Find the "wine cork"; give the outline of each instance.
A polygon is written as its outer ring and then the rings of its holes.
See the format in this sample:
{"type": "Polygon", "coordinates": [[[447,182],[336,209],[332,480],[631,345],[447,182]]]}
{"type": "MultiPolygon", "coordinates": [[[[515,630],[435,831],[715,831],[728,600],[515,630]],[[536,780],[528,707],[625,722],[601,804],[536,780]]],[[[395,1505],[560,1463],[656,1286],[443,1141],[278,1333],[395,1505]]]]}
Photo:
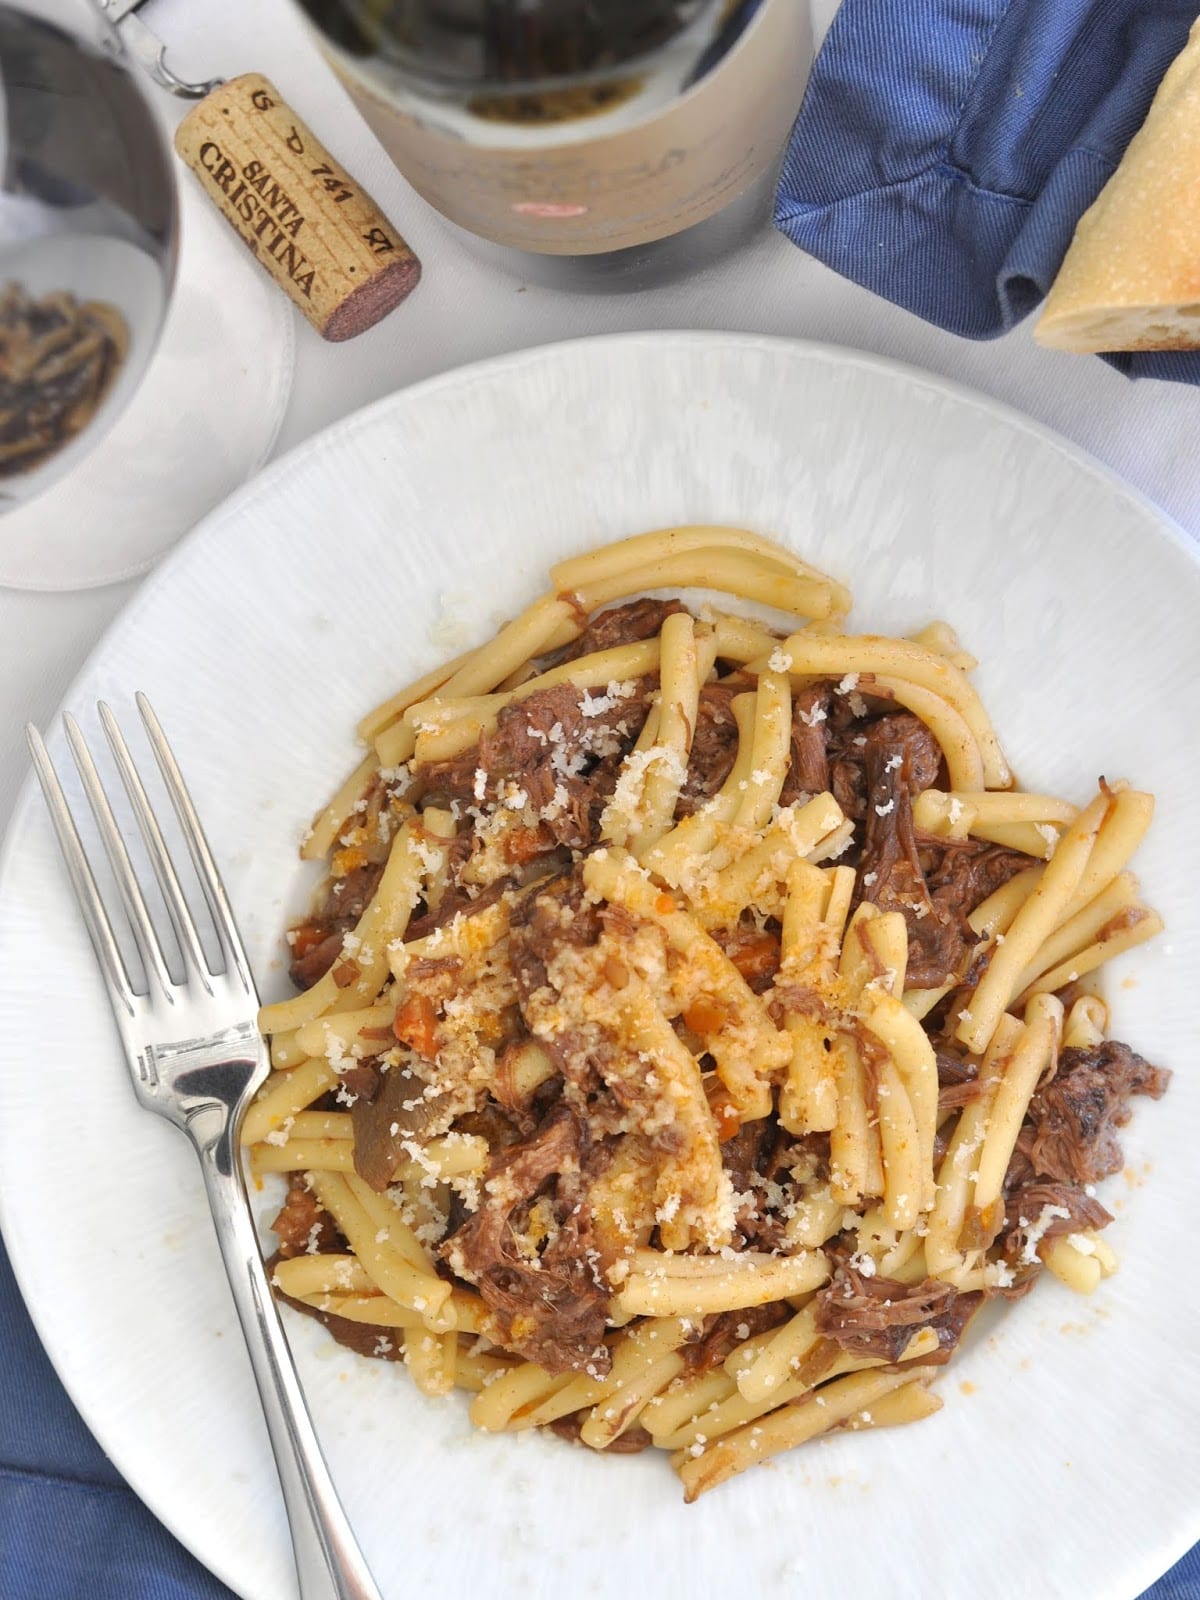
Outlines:
{"type": "Polygon", "coordinates": [[[370,198],[288,106],[271,83],[259,74],[246,74],[227,82],[200,101],[179,124],[174,145],[217,206],[265,268],[326,340],[343,341],[369,329],[409,295],[422,272],[417,258],[370,198]]]}

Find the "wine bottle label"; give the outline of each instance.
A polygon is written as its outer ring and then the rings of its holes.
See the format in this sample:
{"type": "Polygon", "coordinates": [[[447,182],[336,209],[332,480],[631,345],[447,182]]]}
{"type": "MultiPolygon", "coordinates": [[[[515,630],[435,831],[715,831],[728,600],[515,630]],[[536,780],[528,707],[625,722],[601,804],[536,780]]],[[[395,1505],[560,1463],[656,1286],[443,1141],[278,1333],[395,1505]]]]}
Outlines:
{"type": "MultiPolygon", "coordinates": [[[[489,101],[485,143],[443,130],[387,99],[358,73],[352,58],[336,55],[332,61],[363,115],[404,176],[424,198],[455,223],[502,246],[551,255],[585,255],[641,245],[677,233],[712,216],[754,182],[779,155],[797,111],[812,58],[808,7],[799,0],[764,0],[760,10],[729,54],[691,89],[630,125],[605,133],[602,104],[571,126],[569,139],[555,144],[544,125],[539,143],[504,142],[503,125],[489,101]]],[[[614,87],[614,98],[628,105],[628,80],[614,87]]]]}

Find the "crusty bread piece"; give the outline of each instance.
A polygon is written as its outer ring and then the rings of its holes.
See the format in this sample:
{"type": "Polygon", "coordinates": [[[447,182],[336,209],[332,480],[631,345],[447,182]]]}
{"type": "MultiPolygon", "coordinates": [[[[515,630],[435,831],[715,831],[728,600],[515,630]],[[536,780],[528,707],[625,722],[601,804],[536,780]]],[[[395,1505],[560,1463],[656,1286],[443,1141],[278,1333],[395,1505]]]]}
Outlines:
{"type": "Polygon", "coordinates": [[[1192,28],[1186,46],[1167,71],[1144,122],[1105,188],[1082,218],[1033,332],[1043,346],[1076,352],[1174,350],[1200,347],[1200,20],[1192,28]]]}

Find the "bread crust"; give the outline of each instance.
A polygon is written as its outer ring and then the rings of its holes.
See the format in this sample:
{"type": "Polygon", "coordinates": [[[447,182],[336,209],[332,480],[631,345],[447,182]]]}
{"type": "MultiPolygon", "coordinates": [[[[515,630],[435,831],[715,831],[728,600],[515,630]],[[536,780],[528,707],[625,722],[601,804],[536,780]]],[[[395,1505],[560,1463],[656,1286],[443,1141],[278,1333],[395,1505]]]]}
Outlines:
{"type": "Polygon", "coordinates": [[[1145,120],[1104,189],[1078,223],[1069,249],[1033,331],[1043,346],[1076,352],[1185,350],[1200,347],[1200,20],[1196,21],[1185,46],[1166,72],[1145,120]]]}

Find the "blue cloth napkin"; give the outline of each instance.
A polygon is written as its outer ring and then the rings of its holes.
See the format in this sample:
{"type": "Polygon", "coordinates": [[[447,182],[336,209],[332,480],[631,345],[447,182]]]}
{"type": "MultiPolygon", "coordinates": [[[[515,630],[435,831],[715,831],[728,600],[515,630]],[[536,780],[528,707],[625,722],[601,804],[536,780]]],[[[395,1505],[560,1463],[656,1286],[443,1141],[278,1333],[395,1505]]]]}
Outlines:
{"type": "MultiPolygon", "coordinates": [[[[776,223],[795,243],[838,272],[942,328],[973,339],[995,338],[1036,308],[1055,278],[1078,219],[1106,182],[1144,118],[1159,82],[1200,11],[1200,0],[843,0],[821,50],[793,133],[776,198],[776,223]]],[[[1117,354],[1104,357],[1125,374],[1200,383],[1200,353],[1117,354]]]]}
{"type": "MultiPolygon", "coordinates": [[[[3,1377],[0,1386],[0,1598],[8,1600],[234,1600],[233,1593],[197,1563],[136,1498],[92,1438],[53,1372],[22,1302],[6,1254],[0,1244],[0,1350],[3,1354],[3,1377]]],[[[1143,1600],[1200,1600],[1200,1550],[1199,1546],[1144,1595],[1143,1600]]]]}
{"type": "Polygon", "coordinates": [[[130,1490],[89,1433],[55,1375],[21,1300],[6,1253],[0,1244],[0,1596],[4,1600],[220,1600],[236,1600],[231,1591],[185,1551],[130,1490]]]}

